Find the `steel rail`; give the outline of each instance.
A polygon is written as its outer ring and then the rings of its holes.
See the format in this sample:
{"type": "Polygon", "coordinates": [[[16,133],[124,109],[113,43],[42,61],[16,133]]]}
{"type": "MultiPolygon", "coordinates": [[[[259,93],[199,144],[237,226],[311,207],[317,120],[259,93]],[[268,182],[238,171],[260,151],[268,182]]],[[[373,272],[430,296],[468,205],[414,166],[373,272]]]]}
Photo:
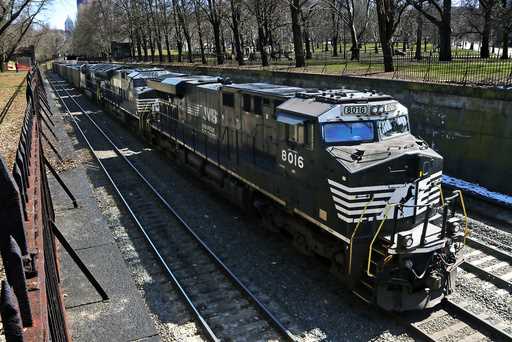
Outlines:
{"type": "MultiPolygon", "coordinates": [[[[143,234],[146,240],[159,260],[161,264],[171,278],[173,283],[178,289],[181,296],[186,302],[193,314],[200,323],[203,331],[207,336],[209,340],[217,342],[220,341],[206,321],[199,312],[193,303],[186,291],[178,281],[174,273],[159,252],[156,246],[135,214],[108,171],[101,160],[97,155],[89,140],[67,106],[53,83],[48,79],[49,84],[51,85],[55,93],[65,108],[68,116],[72,119],[72,121],[91,151],[94,157],[114,188],[117,194],[122,201],[134,221],[139,229],[143,234]]],[[[63,90],[67,93],[70,98],[69,93],[62,87],[63,90]]]]}
{"type": "Polygon", "coordinates": [[[173,214],[180,223],[202,248],[214,261],[219,267],[238,288],[247,295],[256,306],[259,311],[267,318],[283,337],[290,341],[296,341],[297,339],[270,311],[242,282],[220,259],[207,245],[178,213],[158,191],[142,174],[124,154],[119,149],[115,143],[110,138],[87,113],[74,97],[73,98],[65,88],[64,90],[69,98],[73,101],[82,112],[113,147],[115,151],[132,169],[160,200],[163,205],[173,214]]]}
{"type": "MultiPolygon", "coordinates": [[[[499,287],[509,290],[512,290],[512,282],[504,279],[499,276],[492,273],[477,265],[475,265],[468,261],[465,261],[459,266],[468,272],[473,273],[480,277],[485,279],[493,283],[499,287]]],[[[474,239],[467,238],[467,245],[473,249],[482,251],[488,255],[495,257],[499,261],[504,261],[512,266],[512,255],[501,250],[495,247],[474,239]]]]}
{"type": "Polygon", "coordinates": [[[469,262],[465,261],[459,266],[466,271],[474,274],[489,281],[497,286],[508,290],[512,290],[512,283],[504,279],[503,279],[496,275],[491,273],[480,267],[472,264],[469,262]]]}
{"type": "Polygon", "coordinates": [[[502,339],[506,341],[512,341],[512,335],[497,327],[491,323],[481,318],[449,299],[445,299],[442,304],[444,308],[448,311],[454,312],[458,315],[466,318],[465,323],[469,321],[470,323],[474,325],[483,327],[491,333],[491,336],[502,339]]]}
{"type": "Polygon", "coordinates": [[[488,244],[473,238],[468,237],[467,240],[467,245],[472,248],[481,250],[485,252],[490,255],[492,255],[504,261],[506,261],[512,265],[512,254],[508,253],[488,244]]]}
{"type": "MultiPolygon", "coordinates": [[[[512,341],[512,335],[497,327],[492,323],[485,320],[464,308],[446,297],[439,306],[439,310],[444,310],[449,315],[456,318],[459,321],[474,329],[477,332],[485,336],[489,336],[496,339],[507,341],[512,341]]],[[[420,339],[430,342],[436,342],[444,340],[445,337],[451,335],[444,335],[437,338],[433,337],[433,332],[420,328],[414,321],[411,321],[404,317],[398,316],[398,321],[405,325],[411,334],[420,339]]],[[[420,323],[426,323],[430,320],[428,319],[420,323]]]]}

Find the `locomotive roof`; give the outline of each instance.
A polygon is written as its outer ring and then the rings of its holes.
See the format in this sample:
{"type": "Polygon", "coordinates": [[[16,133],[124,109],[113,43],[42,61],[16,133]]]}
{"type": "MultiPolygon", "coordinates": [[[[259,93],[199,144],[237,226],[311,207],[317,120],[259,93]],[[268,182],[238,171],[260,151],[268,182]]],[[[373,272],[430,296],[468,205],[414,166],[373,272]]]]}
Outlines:
{"type": "Polygon", "coordinates": [[[297,97],[308,99],[314,99],[319,102],[337,104],[351,103],[380,101],[393,99],[391,96],[379,93],[375,91],[360,91],[342,88],[343,89],[316,90],[297,93],[297,97]]]}
{"type": "Polygon", "coordinates": [[[188,76],[186,75],[183,77],[170,77],[162,79],[150,81],[149,80],[148,85],[152,88],[164,93],[181,96],[184,94],[184,88],[186,84],[196,86],[214,83],[218,83],[223,79],[219,77],[200,75],[192,75],[188,76]]]}
{"type": "Polygon", "coordinates": [[[154,68],[152,69],[136,69],[132,70],[132,72],[127,75],[128,78],[137,79],[146,79],[150,78],[152,79],[162,77],[163,75],[170,74],[170,72],[163,69],[154,68]]]}
{"type": "Polygon", "coordinates": [[[305,90],[304,88],[294,87],[283,85],[278,85],[267,83],[237,83],[233,84],[223,86],[228,89],[235,89],[240,91],[253,93],[265,95],[272,95],[280,97],[292,97],[297,93],[305,90]]]}
{"type": "Polygon", "coordinates": [[[374,92],[360,91],[344,89],[335,89],[331,90],[311,90],[298,93],[295,97],[288,100],[280,105],[277,109],[282,112],[289,113],[303,117],[313,117],[322,122],[342,120],[355,120],[374,119],[381,116],[398,115],[406,111],[392,97],[374,92]],[[345,112],[345,108],[354,107],[364,107],[360,113],[355,113],[345,112]],[[369,111],[375,109],[375,113],[369,111]]]}
{"type": "Polygon", "coordinates": [[[289,100],[278,106],[278,110],[282,110],[296,114],[307,116],[312,116],[316,117],[326,112],[334,107],[334,104],[324,103],[315,101],[310,99],[296,98],[289,99],[289,100]]]}

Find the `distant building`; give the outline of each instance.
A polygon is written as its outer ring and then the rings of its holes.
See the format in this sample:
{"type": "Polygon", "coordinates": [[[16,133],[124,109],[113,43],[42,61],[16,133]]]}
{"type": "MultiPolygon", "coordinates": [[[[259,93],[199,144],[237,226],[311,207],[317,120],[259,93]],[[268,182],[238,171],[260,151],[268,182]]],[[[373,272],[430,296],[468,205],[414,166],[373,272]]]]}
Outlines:
{"type": "Polygon", "coordinates": [[[73,31],[74,31],[74,24],[72,19],[68,16],[66,20],[64,25],[65,27],[65,33],[66,37],[70,37],[71,36],[73,31]]]}

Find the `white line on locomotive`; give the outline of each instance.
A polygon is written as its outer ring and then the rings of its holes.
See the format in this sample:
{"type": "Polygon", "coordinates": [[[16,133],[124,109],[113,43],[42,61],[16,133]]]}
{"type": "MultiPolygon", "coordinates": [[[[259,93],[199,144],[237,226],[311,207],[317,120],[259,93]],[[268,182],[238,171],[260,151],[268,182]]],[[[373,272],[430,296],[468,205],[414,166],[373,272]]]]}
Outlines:
{"type": "Polygon", "coordinates": [[[442,157],[421,140],[410,134],[408,110],[392,97],[374,92],[341,89],[320,91],[265,83],[233,83],[219,77],[177,74],[161,69],[132,69],[128,66],[103,64],[54,64],[54,70],[101,103],[124,121],[138,130],[153,143],[172,151],[178,161],[189,167],[229,199],[246,210],[251,209],[260,212],[265,227],[284,232],[302,252],[317,255],[330,261],[332,271],[360,298],[388,310],[401,311],[433,307],[453,291],[458,266],[462,261],[465,231],[455,212],[457,201],[462,201],[462,194],[444,198],[441,188],[442,157]]]}

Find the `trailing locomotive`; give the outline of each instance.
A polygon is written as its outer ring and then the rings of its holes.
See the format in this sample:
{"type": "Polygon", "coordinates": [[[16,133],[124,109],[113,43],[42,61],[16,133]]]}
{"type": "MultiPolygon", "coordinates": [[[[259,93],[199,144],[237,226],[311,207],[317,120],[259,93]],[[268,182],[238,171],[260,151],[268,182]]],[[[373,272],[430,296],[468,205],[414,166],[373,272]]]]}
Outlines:
{"type": "MultiPolygon", "coordinates": [[[[302,252],[321,256],[331,261],[332,269],[359,298],[388,310],[402,311],[432,307],[453,291],[458,267],[462,260],[465,231],[455,212],[456,201],[463,198],[458,194],[444,199],[441,187],[442,157],[410,133],[408,109],[388,95],[343,89],[320,91],[262,83],[233,84],[221,78],[206,76],[169,75],[147,81],[147,85],[157,93],[158,103],[147,115],[136,116],[139,129],[155,143],[172,150],[180,161],[192,168],[236,204],[259,212],[267,229],[284,231],[302,252]]],[[[114,101],[108,105],[116,111],[114,101]]]]}

